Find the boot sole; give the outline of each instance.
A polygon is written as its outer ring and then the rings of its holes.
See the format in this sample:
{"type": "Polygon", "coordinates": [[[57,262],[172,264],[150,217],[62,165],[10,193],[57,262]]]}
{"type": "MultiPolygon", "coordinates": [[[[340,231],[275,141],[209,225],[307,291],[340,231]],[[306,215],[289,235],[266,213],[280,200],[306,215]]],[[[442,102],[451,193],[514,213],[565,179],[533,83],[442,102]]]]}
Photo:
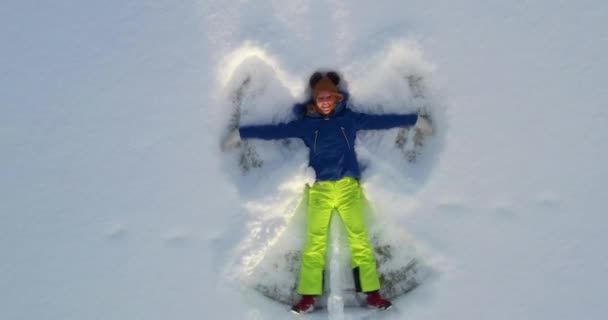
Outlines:
{"type": "Polygon", "coordinates": [[[376,307],[368,305],[367,306],[368,309],[384,311],[391,309],[393,306],[392,304],[387,307],[383,308],[376,307]]]}
{"type": "Polygon", "coordinates": [[[315,309],[314,307],[312,308],[311,309],[300,312],[297,311],[292,309],[290,311],[294,314],[298,315],[302,315],[306,314],[311,313],[316,310],[315,309]]]}

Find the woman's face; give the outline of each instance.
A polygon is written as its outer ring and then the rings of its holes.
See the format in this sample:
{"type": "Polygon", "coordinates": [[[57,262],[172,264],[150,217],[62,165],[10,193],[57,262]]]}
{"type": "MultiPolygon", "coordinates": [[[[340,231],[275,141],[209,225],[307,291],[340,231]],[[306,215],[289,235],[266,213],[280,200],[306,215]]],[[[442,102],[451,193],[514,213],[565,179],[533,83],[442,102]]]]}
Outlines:
{"type": "Polygon", "coordinates": [[[324,115],[328,115],[335,109],[336,105],[336,101],[334,95],[327,91],[321,91],[317,96],[315,101],[318,109],[320,113],[324,115]]]}

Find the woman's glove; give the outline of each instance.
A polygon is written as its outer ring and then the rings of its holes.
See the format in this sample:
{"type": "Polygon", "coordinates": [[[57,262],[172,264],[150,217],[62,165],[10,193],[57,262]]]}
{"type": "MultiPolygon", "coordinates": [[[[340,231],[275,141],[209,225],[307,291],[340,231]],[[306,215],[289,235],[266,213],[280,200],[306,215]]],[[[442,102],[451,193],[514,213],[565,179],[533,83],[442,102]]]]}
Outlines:
{"type": "Polygon", "coordinates": [[[225,136],[224,137],[221,142],[221,148],[223,152],[229,151],[236,148],[240,146],[241,139],[240,138],[239,130],[237,129],[232,131],[231,131],[225,136]]]}
{"type": "Polygon", "coordinates": [[[428,118],[428,116],[424,115],[419,115],[416,122],[415,126],[423,135],[428,136],[429,136],[433,134],[433,128],[428,118]]]}

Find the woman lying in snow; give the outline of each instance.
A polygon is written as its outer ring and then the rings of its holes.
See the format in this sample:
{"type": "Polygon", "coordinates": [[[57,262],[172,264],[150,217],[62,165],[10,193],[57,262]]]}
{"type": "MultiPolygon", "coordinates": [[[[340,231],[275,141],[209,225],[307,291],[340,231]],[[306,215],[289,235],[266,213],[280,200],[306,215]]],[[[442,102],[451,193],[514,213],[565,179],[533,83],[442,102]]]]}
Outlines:
{"type": "Polygon", "coordinates": [[[356,134],[358,130],[376,130],[417,125],[424,134],[432,134],[432,128],[426,119],[415,114],[397,115],[398,114],[374,115],[355,112],[347,108],[348,94],[337,89],[341,78],[334,71],[323,74],[315,72],[310,79],[312,97],[309,102],[301,105],[299,118],[293,122],[270,125],[242,126],[235,134],[224,141],[224,148],[228,149],[236,145],[240,139],[269,139],[301,138],[310,149],[309,163],[316,173],[316,181],[309,191],[307,215],[307,240],[303,255],[298,288],[298,292],[302,297],[299,303],[292,307],[292,311],[299,314],[312,312],[315,307],[315,298],[323,293],[323,276],[330,219],[335,208],[345,227],[351,252],[353,271],[356,289],[367,294],[366,302],[369,307],[385,310],[391,307],[391,303],[379,295],[380,283],[376,267],[376,261],[366,233],[363,216],[363,196],[359,181],[361,174],[355,151],[356,134]]]}

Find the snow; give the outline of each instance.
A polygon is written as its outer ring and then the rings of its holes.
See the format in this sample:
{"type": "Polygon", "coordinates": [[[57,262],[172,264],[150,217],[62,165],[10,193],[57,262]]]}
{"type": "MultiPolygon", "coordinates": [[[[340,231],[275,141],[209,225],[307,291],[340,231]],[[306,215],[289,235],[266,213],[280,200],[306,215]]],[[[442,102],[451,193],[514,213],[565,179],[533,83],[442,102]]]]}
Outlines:
{"type": "MultiPolygon", "coordinates": [[[[302,99],[307,78],[314,69],[338,67],[352,83],[353,100],[402,99],[372,90],[390,76],[380,64],[394,62],[388,53],[396,46],[411,53],[409,61],[432,76],[441,127],[416,165],[396,163],[394,155],[372,158],[362,184],[374,208],[394,226],[404,231],[436,275],[412,292],[395,300],[395,309],[381,314],[348,308],[314,314],[307,318],[458,319],[599,319],[608,312],[602,293],[608,285],[608,266],[605,207],[608,153],[602,144],[607,140],[606,52],[608,5],[599,1],[382,1],[126,1],[100,3],[5,1],[1,4],[0,97],[0,180],[0,278],[2,319],[281,319],[288,316],[286,306],[273,303],[233,280],[243,253],[264,249],[265,242],[250,241],[254,227],[284,226],[311,174],[303,164],[305,153],[296,146],[293,157],[281,163],[281,152],[268,154],[268,170],[242,176],[220,151],[218,142],[230,111],[224,95],[235,67],[251,53],[278,71],[279,98],[267,107],[279,109],[282,101],[302,99]]],[[[260,148],[277,151],[272,144],[260,148]]],[[[263,239],[272,239],[273,228],[263,239]]],[[[280,121],[285,113],[269,120],[280,121]]]]}

